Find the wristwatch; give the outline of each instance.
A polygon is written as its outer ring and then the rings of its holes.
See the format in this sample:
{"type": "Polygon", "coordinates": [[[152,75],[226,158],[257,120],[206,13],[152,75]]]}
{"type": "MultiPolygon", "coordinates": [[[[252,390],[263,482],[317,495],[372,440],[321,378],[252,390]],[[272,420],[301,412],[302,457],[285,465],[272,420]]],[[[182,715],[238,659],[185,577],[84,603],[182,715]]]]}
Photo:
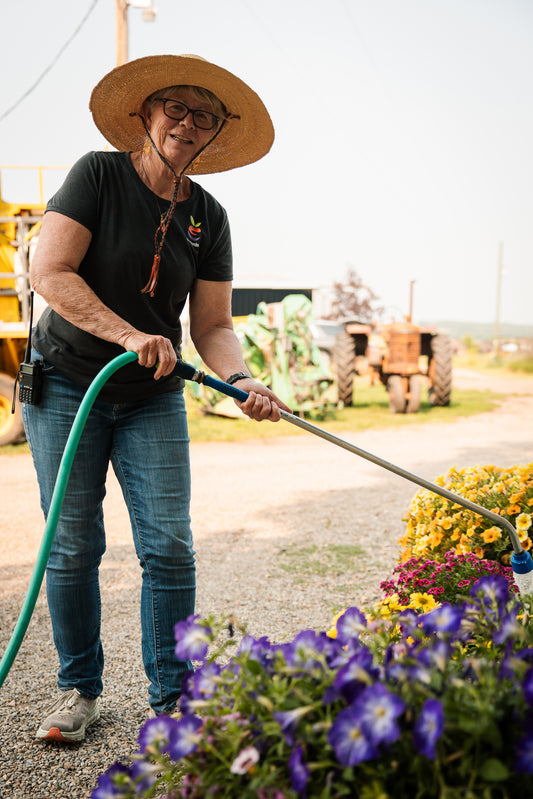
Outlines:
{"type": "Polygon", "coordinates": [[[243,372],[239,372],[234,374],[233,374],[225,381],[227,384],[232,385],[239,380],[244,379],[249,379],[251,376],[248,374],[243,372]]]}

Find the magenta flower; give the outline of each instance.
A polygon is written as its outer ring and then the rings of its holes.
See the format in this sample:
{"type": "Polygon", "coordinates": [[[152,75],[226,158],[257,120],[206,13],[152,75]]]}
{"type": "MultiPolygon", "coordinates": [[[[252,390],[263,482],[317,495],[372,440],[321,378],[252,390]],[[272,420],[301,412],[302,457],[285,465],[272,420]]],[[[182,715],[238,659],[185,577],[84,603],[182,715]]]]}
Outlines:
{"type": "Polygon", "coordinates": [[[444,717],[442,705],[440,701],[436,699],[429,699],[425,701],[420,714],[416,720],[413,732],[413,740],[419,753],[432,760],[436,758],[436,745],[443,732],[444,724],[444,717]]]}

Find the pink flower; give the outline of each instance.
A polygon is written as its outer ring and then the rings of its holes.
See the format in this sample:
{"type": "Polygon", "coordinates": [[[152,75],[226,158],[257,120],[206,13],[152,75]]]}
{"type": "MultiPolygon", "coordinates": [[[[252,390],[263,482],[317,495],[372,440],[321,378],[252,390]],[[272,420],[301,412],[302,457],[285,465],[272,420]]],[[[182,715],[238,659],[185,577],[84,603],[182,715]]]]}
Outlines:
{"type": "Polygon", "coordinates": [[[465,587],[471,584],[471,580],[467,579],[466,579],[458,582],[458,587],[463,588],[461,587],[465,587]]]}
{"type": "Polygon", "coordinates": [[[239,775],[243,775],[251,771],[259,760],[260,756],[258,750],[252,746],[248,746],[239,753],[233,762],[230,768],[231,773],[239,775]]]}

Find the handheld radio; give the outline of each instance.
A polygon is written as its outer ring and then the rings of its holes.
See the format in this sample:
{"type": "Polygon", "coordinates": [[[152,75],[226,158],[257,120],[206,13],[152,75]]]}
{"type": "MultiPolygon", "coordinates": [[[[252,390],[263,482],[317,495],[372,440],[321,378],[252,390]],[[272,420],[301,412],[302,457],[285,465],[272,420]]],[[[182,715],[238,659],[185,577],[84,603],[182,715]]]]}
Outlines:
{"type": "MultiPolygon", "coordinates": [[[[23,363],[20,364],[15,387],[15,395],[17,384],[19,388],[19,401],[28,404],[37,405],[40,401],[42,392],[43,374],[43,366],[40,360],[31,362],[31,338],[33,319],[33,300],[34,292],[30,291],[30,314],[28,338],[23,363]]],[[[15,406],[15,396],[14,394],[12,412],[14,412],[15,406]]]]}

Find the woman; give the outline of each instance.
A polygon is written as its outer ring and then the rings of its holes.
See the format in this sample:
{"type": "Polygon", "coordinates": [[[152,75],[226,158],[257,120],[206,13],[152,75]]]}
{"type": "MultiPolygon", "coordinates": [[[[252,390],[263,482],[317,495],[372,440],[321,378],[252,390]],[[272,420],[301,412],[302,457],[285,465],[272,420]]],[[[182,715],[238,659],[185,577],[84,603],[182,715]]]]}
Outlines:
{"type": "Polygon", "coordinates": [[[181,380],[172,374],[181,344],[180,314],[188,298],[192,342],[208,368],[250,394],[240,408],[253,419],[279,421],[279,407],[288,408],[269,390],[249,377],[231,321],[231,244],[226,212],[216,201],[187,175],[220,171],[253,162],[268,152],[274,138],[271,120],[259,97],[234,75],[196,56],[158,56],[139,59],[112,70],[94,89],[89,103],[96,125],[117,151],[89,153],[74,166],[62,187],[49,202],[31,269],[32,286],[49,304],[33,333],[34,357],[43,361],[45,379],[41,404],[24,406],[23,416],[40,486],[42,508],[47,513],[66,439],[86,388],[103,366],[124,350],[136,352],[139,360],[122,368],[106,383],[90,414],[73,465],[68,488],[47,569],[47,595],[59,663],[58,684],[61,694],[36,732],[41,740],[82,741],[87,726],[99,718],[98,697],[102,690],[103,653],[100,638],[100,601],[98,569],[105,547],[102,507],[107,469],[110,461],[124,493],[142,573],[141,615],[143,660],[149,683],[149,701],[155,714],[173,711],[179,699],[182,681],[192,664],[175,660],[173,626],[194,612],[195,572],[189,514],[190,482],[187,429],[181,380]]]}

